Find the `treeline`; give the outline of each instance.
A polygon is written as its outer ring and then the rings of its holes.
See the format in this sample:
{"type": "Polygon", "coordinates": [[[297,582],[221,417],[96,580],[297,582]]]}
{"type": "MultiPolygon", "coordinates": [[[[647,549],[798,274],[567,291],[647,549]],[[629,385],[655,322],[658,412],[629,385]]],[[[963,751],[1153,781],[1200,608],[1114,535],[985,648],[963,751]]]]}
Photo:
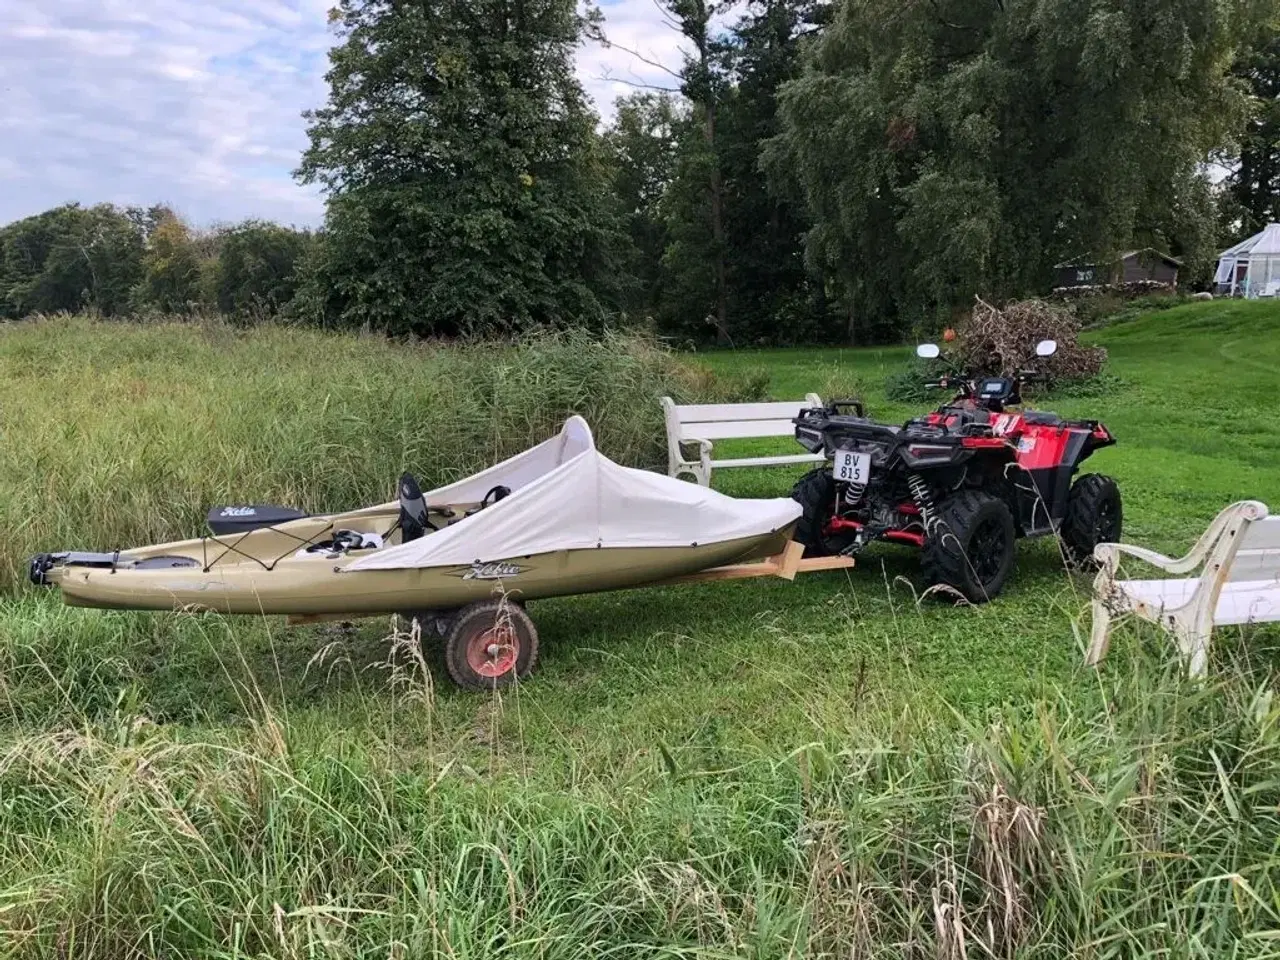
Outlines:
{"type": "Polygon", "coordinates": [[[574,51],[588,37],[609,42],[603,24],[571,0],[342,0],[330,16],[336,32],[325,105],[307,114],[310,140],[296,175],[327,193],[326,222],[314,235],[256,222],[199,234],[168,211],[62,208],[0,230],[0,307],[6,316],[91,305],[105,313],[203,306],[242,316],[280,314],[317,325],[439,336],[506,333],[537,327],[647,322],[681,340],[735,344],[889,340],[950,317],[974,301],[1043,293],[1058,261],[1153,245],[1185,261],[1184,280],[1206,280],[1216,250],[1276,209],[1280,152],[1274,133],[1280,74],[1273,23],[1277,0],[850,0],[654,0],[688,52],[664,85],[623,98],[603,131],[574,73],[574,51]]]}
{"type": "Polygon", "coordinates": [[[278,315],[292,303],[316,236],[311,233],[256,220],[197,232],[166,206],[120,208],[106,203],[86,208],[73,203],[0,227],[0,318],[16,319],[32,314],[91,309],[108,318],[127,314],[217,312],[247,321],[278,315]]]}

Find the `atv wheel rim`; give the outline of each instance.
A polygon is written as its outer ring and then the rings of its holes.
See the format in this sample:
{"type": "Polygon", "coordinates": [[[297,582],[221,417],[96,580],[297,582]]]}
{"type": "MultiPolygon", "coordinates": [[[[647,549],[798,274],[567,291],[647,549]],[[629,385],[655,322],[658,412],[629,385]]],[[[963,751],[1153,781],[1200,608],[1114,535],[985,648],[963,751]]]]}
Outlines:
{"type": "Polygon", "coordinates": [[[1005,529],[999,518],[992,516],[980,523],[971,536],[968,553],[968,561],[977,580],[984,588],[998,577],[1004,564],[1007,547],[1005,529]]]}
{"type": "Polygon", "coordinates": [[[468,664],[475,673],[487,679],[500,678],[514,669],[519,655],[519,640],[516,630],[508,625],[500,625],[474,634],[467,644],[466,656],[468,664]]]}

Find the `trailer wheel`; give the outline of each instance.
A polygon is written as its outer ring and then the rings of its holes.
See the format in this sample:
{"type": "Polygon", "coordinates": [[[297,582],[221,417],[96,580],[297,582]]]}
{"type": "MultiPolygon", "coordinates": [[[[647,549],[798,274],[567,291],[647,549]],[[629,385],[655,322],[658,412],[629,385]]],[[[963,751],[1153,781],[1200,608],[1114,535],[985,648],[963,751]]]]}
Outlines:
{"type": "Polygon", "coordinates": [[[535,625],[523,606],[504,599],[473,603],[461,609],[451,624],[444,641],[445,663],[451,679],[462,689],[481,691],[501,689],[528,677],[536,664],[538,653],[538,635],[535,625]]]}

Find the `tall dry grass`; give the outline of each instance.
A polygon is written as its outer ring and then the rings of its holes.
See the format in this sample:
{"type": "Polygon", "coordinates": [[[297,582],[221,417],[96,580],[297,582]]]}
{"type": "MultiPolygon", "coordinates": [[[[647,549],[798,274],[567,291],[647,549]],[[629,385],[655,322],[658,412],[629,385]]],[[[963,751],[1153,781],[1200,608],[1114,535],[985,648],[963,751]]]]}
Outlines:
{"type": "Polygon", "coordinates": [[[0,586],[19,580],[24,558],[35,551],[78,548],[104,550],[198,534],[208,508],[217,503],[276,502],[311,510],[338,510],[390,499],[399,472],[412,469],[430,486],[450,481],[547,438],[574,412],[588,418],[605,453],[625,463],[650,467],[665,461],[660,394],[683,399],[758,399],[765,386],[762,378],[727,381],[677,358],[652,339],[629,335],[554,334],[498,345],[397,344],[378,338],[271,327],[242,330],[217,322],[135,324],[60,317],[0,327],[0,377],[7,387],[0,417],[0,586]]]}

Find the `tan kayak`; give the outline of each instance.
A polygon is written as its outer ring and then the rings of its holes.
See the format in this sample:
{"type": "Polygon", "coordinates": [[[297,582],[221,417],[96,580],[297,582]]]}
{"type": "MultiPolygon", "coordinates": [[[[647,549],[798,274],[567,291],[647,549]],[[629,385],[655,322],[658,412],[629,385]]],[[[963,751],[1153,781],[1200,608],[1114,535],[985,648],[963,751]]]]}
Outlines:
{"type": "Polygon", "coordinates": [[[574,416],[555,438],[460,482],[423,494],[410,474],[400,478],[398,501],[347,513],[309,517],[277,508],[243,507],[214,508],[211,536],[108,553],[50,553],[31,559],[31,580],[59,588],[67,605],[104,608],[311,616],[419,612],[444,634],[452,675],[465,686],[497,686],[529,672],[536,654],[536,633],[521,604],[527,600],[640,586],[783,553],[801,510],[792,499],[738,500],[694,484],[617,465],[598,452],[586,423],[574,416]]]}
{"type": "Polygon", "coordinates": [[[698,546],[561,550],[520,556],[490,556],[455,565],[383,570],[350,570],[363,552],[308,548],[299,543],[330,544],[332,531],[387,532],[397,519],[367,513],[355,520],[343,516],[309,519],[243,534],[216,536],[125,551],[118,554],[68,555],[68,562],[56,561],[43,575],[44,582],[57,586],[68,605],[120,609],[213,611],[234,614],[361,614],[450,609],[505,593],[520,601],[630,587],[728,564],[779,554],[790,535],[791,526],[756,536],[698,546]]]}

